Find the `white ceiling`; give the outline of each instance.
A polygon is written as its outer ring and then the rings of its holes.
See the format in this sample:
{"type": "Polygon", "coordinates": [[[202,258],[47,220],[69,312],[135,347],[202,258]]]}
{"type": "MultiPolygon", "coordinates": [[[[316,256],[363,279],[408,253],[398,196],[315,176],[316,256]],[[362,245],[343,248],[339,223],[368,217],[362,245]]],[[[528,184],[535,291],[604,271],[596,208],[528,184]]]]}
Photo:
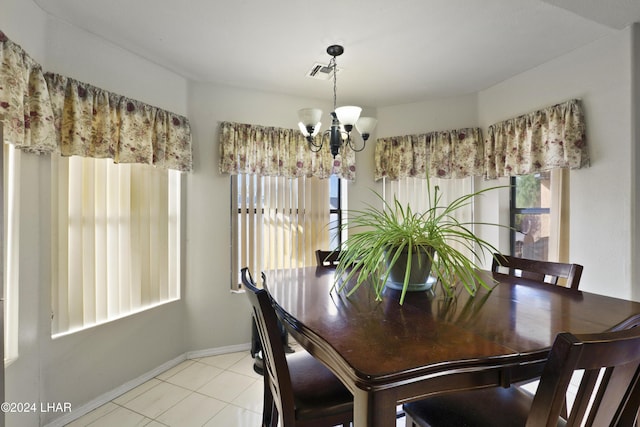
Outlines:
{"type": "Polygon", "coordinates": [[[431,97],[450,96],[475,92],[617,31],[640,19],[640,0],[270,0],[107,0],[32,0],[46,12],[193,80],[330,100],[332,96],[332,81],[318,81],[305,76],[315,62],[328,64],[327,46],[338,43],[344,45],[345,53],[338,58],[338,104],[354,103],[374,107],[420,101],[431,97]]]}

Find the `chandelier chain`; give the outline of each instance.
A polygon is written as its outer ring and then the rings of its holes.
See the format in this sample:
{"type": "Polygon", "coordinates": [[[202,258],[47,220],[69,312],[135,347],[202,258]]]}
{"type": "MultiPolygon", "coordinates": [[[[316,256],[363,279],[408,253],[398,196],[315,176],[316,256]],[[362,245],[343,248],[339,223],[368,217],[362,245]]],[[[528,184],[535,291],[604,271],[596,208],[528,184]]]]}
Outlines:
{"type": "Polygon", "coordinates": [[[335,55],[330,61],[330,65],[332,69],[333,77],[333,111],[335,112],[337,104],[337,79],[336,75],[337,69],[335,55]]]}

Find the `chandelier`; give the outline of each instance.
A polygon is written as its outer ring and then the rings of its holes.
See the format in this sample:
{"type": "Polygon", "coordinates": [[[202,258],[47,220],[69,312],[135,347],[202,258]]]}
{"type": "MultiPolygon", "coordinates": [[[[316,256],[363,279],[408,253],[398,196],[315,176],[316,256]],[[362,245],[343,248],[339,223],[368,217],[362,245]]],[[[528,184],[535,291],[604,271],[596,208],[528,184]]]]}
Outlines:
{"type": "Polygon", "coordinates": [[[360,117],[362,108],[355,106],[344,106],[336,108],[337,91],[336,66],[336,57],[341,55],[345,51],[341,45],[332,45],[327,48],[327,53],[332,57],[328,66],[333,74],[333,107],[331,127],[320,135],[319,142],[315,140],[320,130],[321,124],[322,110],[315,108],[305,108],[298,111],[299,123],[299,128],[308,141],[311,151],[316,152],[322,149],[326,137],[329,137],[330,151],[334,158],[339,152],[340,148],[344,142],[354,151],[362,151],[365,147],[366,142],[377,123],[377,119],[370,117],[360,117]],[[354,125],[364,141],[359,149],[355,147],[351,135],[354,125]]]}

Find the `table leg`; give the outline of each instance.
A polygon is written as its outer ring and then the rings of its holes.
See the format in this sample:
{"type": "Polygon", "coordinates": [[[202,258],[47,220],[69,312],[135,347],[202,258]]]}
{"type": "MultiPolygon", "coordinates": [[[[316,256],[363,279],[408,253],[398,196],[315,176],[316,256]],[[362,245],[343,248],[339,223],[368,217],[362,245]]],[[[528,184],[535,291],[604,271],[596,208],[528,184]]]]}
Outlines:
{"type": "Polygon", "coordinates": [[[354,427],[387,427],[396,425],[396,399],[394,394],[389,392],[370,392],[359,390],[354,396],[354,427]]]}

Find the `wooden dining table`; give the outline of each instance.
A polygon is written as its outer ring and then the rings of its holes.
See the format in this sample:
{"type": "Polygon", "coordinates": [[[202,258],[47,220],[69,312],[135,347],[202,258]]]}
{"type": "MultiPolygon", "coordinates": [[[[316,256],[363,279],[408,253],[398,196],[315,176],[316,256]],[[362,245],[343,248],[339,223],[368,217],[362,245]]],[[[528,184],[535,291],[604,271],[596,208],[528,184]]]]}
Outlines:
{"type": "Polygon", "coordinates": [[[490,291],[481,286],[473,298],[462,287],[455,289],[453,297],[447,296],[439,283],[432,290],[407,293],[403,306],[399,304],[399,291],[385,289],[382,301],[377,301],[371,286],[361,286],[349,297],[350,282],[341,290],[336,289],[335,269],[322,267],[265,271],[265,285],[273,299],[277,313],[290,333],[301,346],[331,369],[354,395],[354,426],[395,426],[397,404],[444,392],[495,386],[509,386],[512,382],[539,377],[555,336],[560,332],[588,333],[605,331],[640,311],[640,303],[512,277],[497,273],[481,272],[491,287],[490,291]]]}

